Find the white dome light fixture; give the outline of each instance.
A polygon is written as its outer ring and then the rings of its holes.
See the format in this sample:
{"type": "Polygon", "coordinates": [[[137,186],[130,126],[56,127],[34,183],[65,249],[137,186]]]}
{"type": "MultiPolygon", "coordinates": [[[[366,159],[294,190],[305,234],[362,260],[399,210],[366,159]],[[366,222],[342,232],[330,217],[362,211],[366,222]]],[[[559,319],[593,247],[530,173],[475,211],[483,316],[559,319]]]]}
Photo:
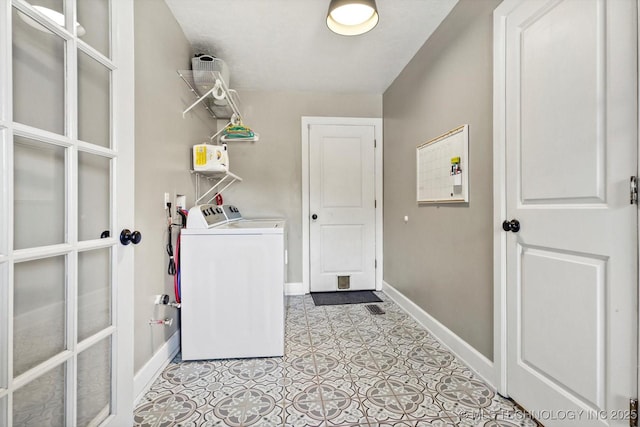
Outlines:
{"type": "Polygon", "coordinates": [[[327,25],[329,29],[338,34],[350,36],[363,34],[371,30],[377,25],[379,18],[375,2],[375,0],[331,0],[327,16],[327,25]]]}

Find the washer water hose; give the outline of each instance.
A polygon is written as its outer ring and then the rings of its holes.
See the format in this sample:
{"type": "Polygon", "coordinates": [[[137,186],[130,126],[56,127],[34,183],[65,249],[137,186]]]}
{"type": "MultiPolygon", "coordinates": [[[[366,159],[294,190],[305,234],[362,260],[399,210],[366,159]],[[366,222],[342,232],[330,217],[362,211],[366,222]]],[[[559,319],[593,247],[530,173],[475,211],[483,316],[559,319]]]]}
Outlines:
{"type": "Polygon", "coordinates": [[[181,304],[180,262],[179,261],[180,249],[181,229],[186,227],[188,211],[181,209],[176,209],[181,218],[181,224],[174,224],[172,220],[171,209],[171,204],[167,202],[168,212],[168,231],[167,229],[168,239],[166,247],[166,251],[169,257],[169,261],[167,270],[167,274],[173,276],[174,280],[174,291],[176,303],[181,304]],[[173,243],[172,241],[173,227],[179,227],[176,243],[175,254],[174,252],[173,243]]]}

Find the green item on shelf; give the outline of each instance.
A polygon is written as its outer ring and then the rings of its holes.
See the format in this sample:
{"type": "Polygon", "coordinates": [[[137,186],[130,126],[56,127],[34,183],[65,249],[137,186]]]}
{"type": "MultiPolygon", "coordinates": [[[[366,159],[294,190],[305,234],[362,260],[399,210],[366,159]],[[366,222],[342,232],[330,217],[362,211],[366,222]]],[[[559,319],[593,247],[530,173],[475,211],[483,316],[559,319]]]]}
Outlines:
{"type": "Polygon", "coordinates": [[[252,138],[255,136],[254,132],[249,128],[245,126],[240,123],[236,125],[230,125],[225,128],[222,134],[227,138],[231,139],[252,138]]]}

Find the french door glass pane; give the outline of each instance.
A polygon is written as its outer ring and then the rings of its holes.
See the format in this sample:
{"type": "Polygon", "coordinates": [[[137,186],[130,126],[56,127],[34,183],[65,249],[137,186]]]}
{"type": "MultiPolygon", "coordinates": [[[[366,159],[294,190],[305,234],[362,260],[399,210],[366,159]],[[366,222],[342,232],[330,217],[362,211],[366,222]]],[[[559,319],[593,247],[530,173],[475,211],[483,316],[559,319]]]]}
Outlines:
{"type": "Polygon", "coordinates": [[[8,410],[7,412],[8,407],[7,396],[0,398],[0,422],[7,422],[4,420],[7,420],[7,416],[8,410]]]}
{"type": "Polygon", "coordinates": [[[65,157],[64,148],[21,137],[15,135],[14,140],[14,248],[19,249],[63,243],[65,239],[65,157]]]}
{"type": "MultiPolygon", "coordinates": [[[[10,374],[8,371],[9,356],[8,352],[3,350],[9,348],[9,339],[10,331],[5,317],[4,316],[0,322],[0,390],[8,388],[10,374]]],[[[9,263],[5,262],[0,264],[0,312],[7,313],[9,309],[9,294],[10,292],[8,284],[9,272],[9,263]]],[[[0,405],[0,426],[5,418],[1,417],[2,412],[2,408],[0,405]]]]}
{"type": "Polygon", "coordinates": [[[50,9],[59,13],[60,14],[64,14],[63,5],[63,0],[28,0],[28,4],[29,3],[37,8],[45,8],[50,9]]]}
{"type": "Polygon", "coordinates": [[[111,325],[111,252],[109,248],[95,250],[78,253],[78,341],[81,341],[111,325]]]}
{"type": "Polygon", "coordinates": [[[78,157],[78,230],[79,240],[88,240],[100,238],[102,233],[110,230],[110,159],[104,157],[83,152],[79,152],[78,157]]]}
{"type": "Polygon", "coordinates": [[[12,41],[13,69],[13,121],[60,134],[64,134],[65,108],[65,98],[64,94],[65,84],[65,43],[62,39],[31,19],[13,9],[13,37],[12,41]]]}
{"type": "Polygon", "coordinates": [[[110,414],[111,404],[111,337],[104,339],[78,355],[78,369],[77,374],[78,378],[77,425],[81,427],[89,425],[98,425],[110,414]]]}
{"type": "Polygon", "coordinates": [[[79,0],[77,4],[78,22],[86,29],[86,33],[79,38],[84,41],[103,54],[108,57],[110,56],[110,43],[109,36],[110,14],[110,0],[79,0]]]}
{"type": "Polygon", "coordinates": [[[14,392],[13,397],[13,426],[65,426],[65,377],[66,363],[52,369],[14,392]]]}
{"type": "Polygon", "coordinates": [[[78,51],[78,125],[79,139],[88,142],[105,147],[110,147],[110,104],[110,70],[83,52],[78,51]]]}
{"type": "MultiPolygon", "coordinates": [[[[0,227],[0,255],[8,255],[9,243],[6,235],[5,235],[9,222],[5,220],[3,227],[0,227]]],[[[12,143],[8,138],[8,133],[6,129],[0,129],[0,154],[3,159],[7,146],[12,143]]],[[[8,171],[6,163],[3,163],[3,167],[0,173],[0,188],[5,188],[6,181],[10,177],[4,172],[8,171]]],[[[0,198],[0,212],[4,213],[7,212],[7,202],[4,196],[0,198]]],[[[2,269],[0,269],[0,274],[2,274],[2,269]]],[[[0,307],[2,307],[2,303],[0,301],[0,307]]],[[[0,367],[0,373],[2,368],[0,367]]],[[[1,296],[2,291],[0,291],[1,296]]]]}
{"type": "Polygon", "coordinates": [[[14,269],[14,338],[13,373],[16,377],[62,351],[66,348],[65,332],[66,326],[66,303],[65,299],[66,289],[66,260],[64,255],[25,262],[16,263],[14,269]]]}

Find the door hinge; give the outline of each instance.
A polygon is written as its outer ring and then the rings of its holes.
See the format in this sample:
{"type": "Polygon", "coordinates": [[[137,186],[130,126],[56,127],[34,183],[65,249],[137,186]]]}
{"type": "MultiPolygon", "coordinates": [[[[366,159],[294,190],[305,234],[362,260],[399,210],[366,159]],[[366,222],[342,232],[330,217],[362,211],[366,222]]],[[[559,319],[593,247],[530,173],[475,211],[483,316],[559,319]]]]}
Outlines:
{"type": "Polygon", "coordinates": [[[378,147],[377,146],[377,141],[378,140],[374,139],[374,148],[378,147]]]}
{"type": "Polygon", "coordinates": [[[374,199],[374,208],[377,208],[377,200],[374,199]]]}
{"type": "Polygon", "coordinates": [[[638,399],[636,398],[632,398],[631,400],[630,398],[629,415],[629,423],[630,427],[638,427],[638,399]]]}
{"type": "Polygon", "coordinates": [[[374,268],[378,269],[377,268],[377,260],[374,260],[374,268]]]}
{"type": "Polygon", "coordinates": [[[630,204],[638,204],[638,177],[636,176],[631,176],[630,179],[630,204]]]}

